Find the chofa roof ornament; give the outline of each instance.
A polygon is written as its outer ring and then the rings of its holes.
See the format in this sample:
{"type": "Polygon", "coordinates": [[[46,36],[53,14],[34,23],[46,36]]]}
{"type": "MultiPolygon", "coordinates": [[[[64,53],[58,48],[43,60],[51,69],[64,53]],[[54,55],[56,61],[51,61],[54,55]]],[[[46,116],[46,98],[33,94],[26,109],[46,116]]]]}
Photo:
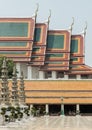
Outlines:
{"type": "Polygon", "coordinates": [[[84,33],[84,37],[86,35],[87,25],[87,20],[85,23],[84,33]]]}
{"type": "Polygon", "coordinates": [[[51,8],[49,11],[48,23],[49,26],[51,15],[51,8]]]}
{"type": "Polygon", "coordinates": [[[39,9],[39,4],[37,2],[36,6],[37,4],[37,7],[35,11],[35,20],[37,18],[37,14],[39,9]]]}
{"type": "Polygon", "coordinates": [[[71,33],[73,28],[74,22],[74,17],[72,17],[72,23],[70,27],[71,33]]]}

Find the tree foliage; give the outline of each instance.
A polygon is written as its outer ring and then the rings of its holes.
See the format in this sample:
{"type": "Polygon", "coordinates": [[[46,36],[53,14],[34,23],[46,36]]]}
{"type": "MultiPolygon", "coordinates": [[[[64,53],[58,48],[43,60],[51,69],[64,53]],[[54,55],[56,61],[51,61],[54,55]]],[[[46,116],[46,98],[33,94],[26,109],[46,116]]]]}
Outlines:
{"type": "MultiPolygon", "coordinates": [[[[8,72],[8,78],[12,78],[13,68],[14,66],[14,62],[11,60],[6,58],[6,64],[8,72]]],[[[4,57],[0,57],[0,78],[1,76],[2,73],[1,73],[3,61],[4,57]]]]}

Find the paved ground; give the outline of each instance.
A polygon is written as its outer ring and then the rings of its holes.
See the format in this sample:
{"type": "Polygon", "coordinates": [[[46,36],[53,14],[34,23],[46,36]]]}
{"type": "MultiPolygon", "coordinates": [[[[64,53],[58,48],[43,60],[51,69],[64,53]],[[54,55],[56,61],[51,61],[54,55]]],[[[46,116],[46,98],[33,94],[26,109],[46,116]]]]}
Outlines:
{"type": "Polygon", "coordinates": [[[0,126],[0,130],[92,130],[92,116],[87,116],[89,117],[85,116],[62,116],[64,117],[60,116],[62,117],[58,116],[51,116],[47,117],[40,117],[32,118],[29,120],[27,121],[26,119],[24,122],[17,124],[19,123],[14,124],[10,124],[6,126],[0,126]]]}

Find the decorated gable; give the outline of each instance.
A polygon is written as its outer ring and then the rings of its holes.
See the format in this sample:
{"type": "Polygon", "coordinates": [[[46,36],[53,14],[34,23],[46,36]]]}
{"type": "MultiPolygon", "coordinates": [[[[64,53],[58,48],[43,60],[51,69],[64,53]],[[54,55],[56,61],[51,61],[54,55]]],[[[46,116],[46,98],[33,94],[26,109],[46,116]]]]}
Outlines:
{"type": "Polygon", "coordinates": [[[70,63],[73,64],[84,64],[84,36],[82,35],[72,35],[71,39],[71,43],[70,56],[70,63]]]}
{"type": "Polygon", "coordinates": [[[71,40],[71,49],[70,50],[71,56],[84,56],[84,41],[82,40],[84,40],[82,35],[72,35],[71,40]]]}
{"type": "Polygon", "coordinates": [[[48,28],[47,24],[43,23],[39,23],[35,25],[34,39],[34,43],[33,46],[32,55],[31,59],[30,64],[34,65],[32,66],[44,65],[45,55],[46,47],[47,33],[48,28]]]}
{"type": "Polygon", "coordinates": [[[1,18],[0,21],[0,56],[5,56],[14,60],[15,61],[20,61],[20,62],[22,61],[29,62],[30,60],[31,55],[32,51],[33,42],[34,34],[35,20],[32,18],[1,18]]]}
{"type": "Polygon", "coordinates": [[[47,35],[47,31],[48,27],[47,24],[43,23],[38,23],[40,24],[36,24],[35,27],[34,40],[34,46],[37,46],[42,45],[40,46],[45,45],[46,45],[47,35]]]}
{"type": "Polygon", "coordinates": [[[0,40],[5,40],[3,41],[8,40],[33,40],[34,28],[35,24],[35,20],[31,18],[1,18],[0,21],[0,40]]]}
{"type": "Polygon", "coordinates": [[[58,52],[56,51],[61,52],[70,52],[70,33],[67,31],[61,31],[63,30],[59,31],[54,31],[56,30],[52,31],[48,31],[47,44],[47,52],[58,52]]]}
{"type": "Polygon", "coordinates": [[[45,61],[45,65],[42,67],[40,68],[43,70],[58,70],[56,71],[61,70],[69,70],[69,66],[70,52],[70,38],[71,40],[70,34],[71,36],[70,32],[69,32],[66,30],[56,30],[58,31],[54,30],[53,31],[51,30],[49,31],[48,32],[47,39],[46,54],[45,61]]]}

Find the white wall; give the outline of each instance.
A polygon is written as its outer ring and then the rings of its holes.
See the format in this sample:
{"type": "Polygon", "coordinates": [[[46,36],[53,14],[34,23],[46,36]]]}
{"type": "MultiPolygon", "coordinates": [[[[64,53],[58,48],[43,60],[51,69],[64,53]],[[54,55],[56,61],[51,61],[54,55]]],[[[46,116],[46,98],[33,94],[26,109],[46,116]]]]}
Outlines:
{"type": "Polygon", "coordinates": [[[39,79],[39,67],[32,67],[32,78],[35,79],[39,79]]]}
{"type": "Polygon", "coordinates": [[[27,77],[27,64],[23,63],[21,65],[21,71],[23,71],[24,77],[24,79],[27,79],[28,75],[27,77]]]}

